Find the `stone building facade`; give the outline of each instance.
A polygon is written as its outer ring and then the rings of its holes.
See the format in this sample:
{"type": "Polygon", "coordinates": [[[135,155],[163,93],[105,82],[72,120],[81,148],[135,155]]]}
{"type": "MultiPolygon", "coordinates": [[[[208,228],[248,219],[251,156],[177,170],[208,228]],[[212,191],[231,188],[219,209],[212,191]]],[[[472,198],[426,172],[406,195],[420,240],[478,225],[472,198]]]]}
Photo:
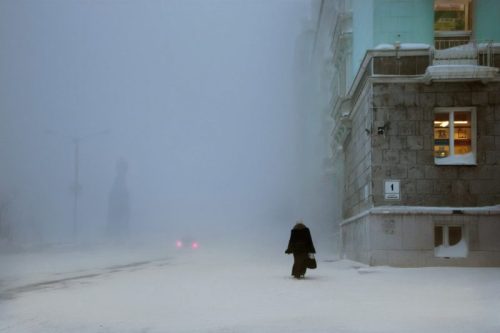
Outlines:
{"type": "MultiPolygon", "coordinates": [[[[437,17],[437,10],[450,7],[441,0],[401,0],[398,6],[399,13],[393,8],[394,2],[386,0],[319,1],[318,37],[329,33],[330,55],[324,66],[329,78],[331,116],[335,122],[332,131],[332,159],[340,173],[343,191],[339,199],[343,211],[339,222],[342,257],[374,265],[415,266],[451,265],[470,266],[500,266],[500,43],[500,29],[492,28],[491,22],[479,19],[493,6],[500,10],[500,4],[484,0],[455,0],[452,8],[465,8],[465,15],[476,15],[468,18],[468,27],[476,27],[476,33],[469,31],[437,32],[430,28],[425,15],[437,17]],[[387,26],[386,22],[402,22],[386,15],[400,16],[415,23],[411,27],[387,26]],[[480,33],[490,33],[488,42],[482,42],[480,33]],[[457,34],[462,38],[458,42],[454,39],[457,34]],[[395,40],[383,40],[392,36],[395,40]],[[362,53],[363,59],[355,59],[362,53]]],[[[316,52],[325,56],[325,49],[316,44],[316,52]]]]}
{"type": "Polygon", "coordinates": [[[343,214],[350,217],[342,222],[343,253],[346,257],[375,265],[383,264],[403,266],[456,265],[500,265],[500,209],[497,205],[500,201],[500,82],[483,83],[474,81],[422,83],[408,82],[393,82],[372,77],[366,82],[352,115],[351,132],[344,145],[345,165],[345,196],[343,202],[343,214]],[[476,165],[435,165],[434,127],[435,110],[439,108],[474,108],[476,115],[476,165]],[[437,233],[443,233],[443,227],[459,228],[459,236],[465,247],[439,255],[437,249],[440,245],[437,233]],[[397,183],[398,191],[387,193],[387,187],[397,183]]]}

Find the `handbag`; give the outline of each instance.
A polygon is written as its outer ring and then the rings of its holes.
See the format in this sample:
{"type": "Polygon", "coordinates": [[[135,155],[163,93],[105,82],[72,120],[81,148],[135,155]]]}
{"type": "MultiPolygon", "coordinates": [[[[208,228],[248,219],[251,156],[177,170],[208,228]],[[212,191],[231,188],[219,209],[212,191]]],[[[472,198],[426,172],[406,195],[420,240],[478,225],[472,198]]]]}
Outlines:
{"type": "Polygon", "coordinates": [[[309,253],[308,256],[307,260],[307,264],[306,267],[310,269],[316,269],[317,267],[317,263],[315,257],[313,253],[309,253]]]}

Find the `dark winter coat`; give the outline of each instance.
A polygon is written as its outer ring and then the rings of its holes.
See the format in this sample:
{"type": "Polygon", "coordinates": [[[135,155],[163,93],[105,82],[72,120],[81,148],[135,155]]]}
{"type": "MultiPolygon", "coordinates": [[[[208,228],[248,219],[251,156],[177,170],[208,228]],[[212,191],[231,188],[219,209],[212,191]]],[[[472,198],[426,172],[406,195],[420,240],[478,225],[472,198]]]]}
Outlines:
{"type": "Polygon", "coordinates": [[[284,252],[288,254],[292,253],[296,254],[307,253],[316,253],[311,236],[310,231],[304,224],[298,222],[291,231],[291,234],[287,250],[284,252]]]}

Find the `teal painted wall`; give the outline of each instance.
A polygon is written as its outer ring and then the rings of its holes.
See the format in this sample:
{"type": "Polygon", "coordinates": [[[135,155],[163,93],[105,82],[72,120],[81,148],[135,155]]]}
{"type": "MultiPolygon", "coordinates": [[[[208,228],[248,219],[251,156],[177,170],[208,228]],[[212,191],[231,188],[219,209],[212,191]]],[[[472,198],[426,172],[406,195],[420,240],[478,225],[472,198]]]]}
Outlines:
{"type": "Polygon", "coordinates": [[[474,38],[479,41],[492,40],[496,42],[500,42],[500,1],[496,0],[474,0],[473,23],[473,30],[474,38]]]}
{"type": "Polygon", "coordinates": [[[434,37],[433,20],[434,22],[434,9],[433,11],[434,0],[352,0],[353,24],[353,48],[352,71],[355,75],[358,71],[367,49],[371,49],[380,44],[394,44],[395,40],[404,43],[422,43],[433,45],[434,37]]]}
{"type": "Polygon", "coordinates": [[[374,46],[383,43],[387,43],[392,44],[398,40],[403,43],[424,43],[432,45],[434,36],[433,26],[434,14],[433,8],[434,0],[375,0],[374,23],[374,46]]]}
{"type": "Polygon", "coordinates": [[[373,48],[373,24],[374,0],[352,0],[352,11],[353,15],[352,20],[352,28],[353,32],[352,41],[352,56],[353,58],[351,63],[353,76],[355,76],[358,71],[367,49],[373,48]]]}

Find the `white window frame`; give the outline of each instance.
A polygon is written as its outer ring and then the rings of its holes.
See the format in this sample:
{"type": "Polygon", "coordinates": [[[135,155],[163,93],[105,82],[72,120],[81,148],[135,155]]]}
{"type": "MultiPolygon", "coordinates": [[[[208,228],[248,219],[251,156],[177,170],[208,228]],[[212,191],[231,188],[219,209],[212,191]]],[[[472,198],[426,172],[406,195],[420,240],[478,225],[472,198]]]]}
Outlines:
{"type": "MultiPolygon", "coordinates": [[[[449,146],[450,156],[444,158],[440,158],[434,157],[434,161],[436,165],[477,165],[477,118],[476,114],[477,112],[476,107],[438,107],[434,109],[434,114],[439,113],[449,113],[450,117],[449,130],[449,146]],[[454,149],[454,116],[455,112],[471,112],[471,140],[472,158],[469,160],[456,160],[454,149]]],[[[434,139],[434,130],[433,132],[433,141],[434,139]]]]}

